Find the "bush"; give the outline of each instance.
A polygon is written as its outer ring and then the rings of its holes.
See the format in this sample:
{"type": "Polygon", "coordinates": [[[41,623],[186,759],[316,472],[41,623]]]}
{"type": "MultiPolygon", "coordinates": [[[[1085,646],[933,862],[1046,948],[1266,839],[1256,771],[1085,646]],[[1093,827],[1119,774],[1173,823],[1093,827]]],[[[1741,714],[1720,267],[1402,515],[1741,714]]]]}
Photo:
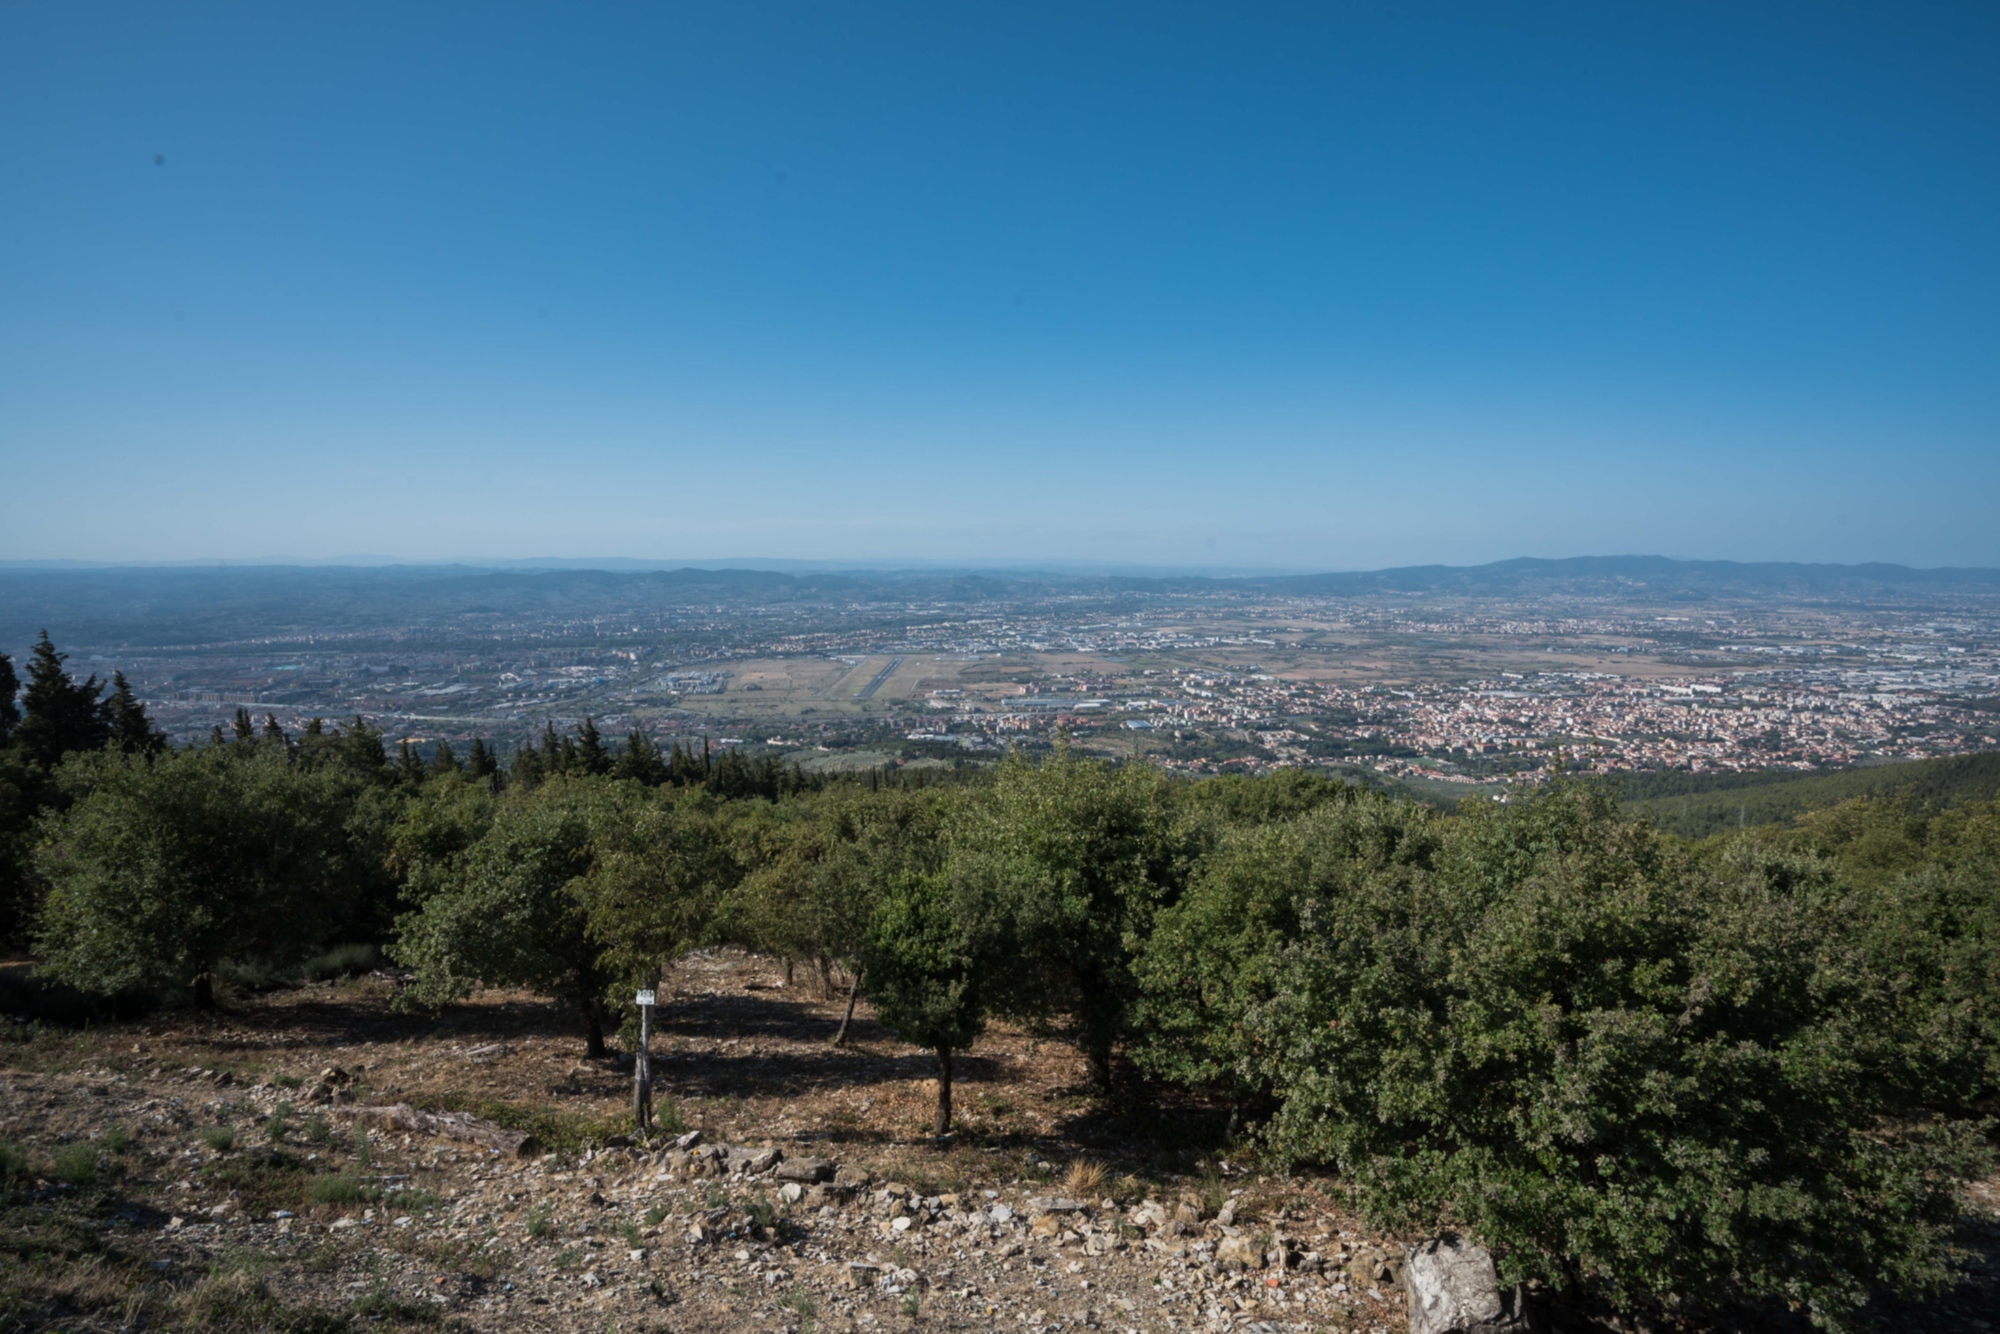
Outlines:
{"type": "Polygon", "coordinates": [[[331,1174],[318,1177],[312,1182],[311,1197],[314,1204],[345,1205],[357,1203],[363,1198],[363,1187],[358,1177],[347,1174],[331,1174]]]}
{"type": "Polygon", "coordinates": [[[1244,1008],[1236,1066],[1267,1081],[1280,1102],[1266,1141],[1281,1158],[1337,1164],[1376,1224],[1405,1230],[1462,1226],[1501,1254],[1504,1277],[1595,1290],[1623,1309],[1712,1307],[1749,1297],[1805,1307],[1822,1325],[1842,1325],[1877,1286],[1918,1293],[1946,1282],[1942,1240],[1956,1213],[1955,1188],[1987,1160],[1976,1126],[1923,1116],[1906,1095],[1935,1054],[1893,985],[1870,969],[1853,907],[1824,876],[1791,861],[1706,873],[1647,828],[1618,822],[1604,797],[1561,790],[1512,808],[1475,808],[1451,823],[1429,864],[1359,875],[1303,877],[1290,908],[1301,930],[1257,954],[1266,991],[1244,1008]]]}
{"type": "Polygon", "coordinates": [[[77,1187],[94,1183],[97,1175],[97,1147],[87,1141],[61,1147],[51,1157],[51,1175],[55,1179],[77,1187]]]}
{"type": "Polygon", "coordinates": [[[236,1131],[232,1128],[224,1126],[210,1126],[200,1130],[197,1135],[207,1147],[218,1153],[227,1152],[234,1148],[236,1140],[236,1131]]]}

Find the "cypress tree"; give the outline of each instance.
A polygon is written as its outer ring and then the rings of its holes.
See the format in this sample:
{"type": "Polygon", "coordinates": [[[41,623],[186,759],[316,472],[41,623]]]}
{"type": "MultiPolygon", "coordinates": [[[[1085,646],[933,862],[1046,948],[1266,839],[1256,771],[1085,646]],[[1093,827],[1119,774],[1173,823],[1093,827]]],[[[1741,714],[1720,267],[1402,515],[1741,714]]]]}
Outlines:
{"type": "Polygon", "coordinates": [[[94,674],[79,685],[62,667],[68,656],[56,650],[45,629],[32,650],[24,699],[25,714],[16,731],[17,739],[39,765],[51,769],[68,752],[103,748],[111,731],[100,696],[103,687],[94,674]]]}
{"type": "Polygon", "coordinates": [[[577,765],[584,774],[601,775],[609,772],[611,768],[611,759],[603,743],[601,734],[591,717],[587,716],[576,730],[576,745],[577,765]]]}
{"type": "Polygon", "coordinates": [[[492,779],[498,772],[497,756],[485,746],[481,738],[475,737],[472,741],[465,770],[475,778],[492,779]]]}
{"type": "Polygon", "coordinates": [[[400,741],[397,774],[398,781],[407,787],[420,787],[426,776],[425,769],[421,759],[408,740],[400,741]]]}
{"type": "Polygon", "coordinates": [[[338,734],[338,752],[342,765],[357,776],[379,781],[387,781],[389,766],[381,732],[369,725],[361,715],[356,714],[350,726],[338,734]]]}
{"type": "Polygon", "coordinates": [[[462,771],[462,766],[455,753],[447,740],[441,738],[433,754],[430,767],[432,774],[442,775],[462,771]]]}
{"type": "Polygon", "coordinates": [[[246,708],[238,705],[232,725],[235,739],[240,742],[249,743],[255,739],[255,728],[254,723],[246,708]]]}
{"type": "Polygon", "coordinates": [[[126,753],[155,754],[166,748],[167,738],[152,722],[120,671],[114,671],[112,693],[106,702],[108,711],[112,745],[126,753]]]}
{"type": "Polygon", "coordinates": [[[263,728],[263,738],[266,742],[275,744],[279,749],[289,749],[289,741],[286,734],[275,718],[274,714],[267,712],[263,728]]]}
{"type": "Polygon", "coordinates": [[[4,747],[11,741],[13,732],[22,720],[17,700],[19,685],[11,657],[4,653],[0,653],[0,747],[4,747]]]}

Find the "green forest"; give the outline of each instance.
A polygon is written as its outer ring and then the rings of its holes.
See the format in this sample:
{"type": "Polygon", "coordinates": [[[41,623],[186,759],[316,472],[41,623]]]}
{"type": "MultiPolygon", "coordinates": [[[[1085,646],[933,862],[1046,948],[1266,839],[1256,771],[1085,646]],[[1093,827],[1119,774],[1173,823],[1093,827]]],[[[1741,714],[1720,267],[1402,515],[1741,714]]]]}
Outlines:
{"type": "Polygon", "coordinates": [[[1874,771],[1702,792],[1628,790],[1629,809],[1591,780],[1561,780],[1514,802],[1464,801],[1452,812],[1296,771],[1192,781],[1057,752],[917,785],[881,775],[834,780],[580,727],[515,752],[392,749],[362,720],[286,730],[243,714],[200,746],[168,747],[120,681],[75,680],[44,636],[20,680],[0,657],[0,875],[8,930],[48,983],[128,1004],[220,1005],[232,983],[293,973],[343,947],[375,946],[408,974],[407,1003],[442,1008],[484,986],[529,988],[564,1006],[593,1053],[617,1041],[618,998],[663,979],[690,950],[733,944],[853,981],[889,1030],[937,1057],[935,1133],[951,1130],[950,1063],[1000,1019],[1073,1042],[1096,1096],[1114,1104],[1171,1083],[1230,1110],[1236,1135],[1273,1169],[1333,1173],[1377,1227],[1466,1230],[1500,1256],[1503,1281],[1533,1280],[1644,1315],[1768,1299],[1838,1328],[1877,1290],[1921,1294],[1945,1283],[1959,1187],[1991,1169],[1991,1113],[2000,1103],[2000,801],[1962,777],[1855,787],[1874,771]],[[1686,824],[1714,801],[1732,818],[1686,824]]]}

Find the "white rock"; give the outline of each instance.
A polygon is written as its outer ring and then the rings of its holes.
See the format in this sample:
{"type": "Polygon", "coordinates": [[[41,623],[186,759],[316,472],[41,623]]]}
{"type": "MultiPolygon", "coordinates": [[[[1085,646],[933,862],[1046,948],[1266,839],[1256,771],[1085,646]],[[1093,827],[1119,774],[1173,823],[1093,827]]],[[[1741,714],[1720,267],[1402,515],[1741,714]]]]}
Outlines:
{"type": "Polygon", "coordinates": [[[1503,1299],[1492,1257],[1483,1247],[1449,1234],[1410,1248],[1403,1275],[1410,1334],[1511,1334],[1531,1328],[1510,1293],[1503,1299]]]}

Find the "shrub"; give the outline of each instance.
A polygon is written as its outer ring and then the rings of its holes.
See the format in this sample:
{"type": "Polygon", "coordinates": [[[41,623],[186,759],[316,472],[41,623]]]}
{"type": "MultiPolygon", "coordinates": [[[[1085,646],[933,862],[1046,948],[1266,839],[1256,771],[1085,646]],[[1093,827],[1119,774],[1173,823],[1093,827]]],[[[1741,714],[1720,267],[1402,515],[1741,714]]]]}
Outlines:
{"type": "Polygon", "coordinates": [[[1851,909],[1825,878],[1775,865],[1707,875],[1645,827],[1618,823],[1601,796],[1564,789],[1515,807],[1475,809],[1451,824],[1431,866],[1406,874],[1305,880],[1293,908],[1302,931],[1258,956],[1271,978],[1268,995],[1246,1010],[1242,1063],[1270,1083],[1281,1103],[1266,1138],[1278,1156],[1338,1164],[1376,1224],[1405,1230],[1460,1225],[1500,1252],[1506,1277],[1595,1290],[1623,1309],[1720,1306],[1745,1297],[1803,1306],[1823,1325],[1842,1325],[1877,1286],[1918,1293],[1946,1281],[1942,1239],[1955,1217],[1955,1189],[1986,1157],[1975,1126],[1922,1118],[1903,1094],[1930,1053],[1891,986],[1868,968],[1851,909]]]}
{"type": "Polygon", "coordinates": [[[198,1133],[199,1139],[213,1151],[220,1153],[230,1151],[235,1145],[236,1133],[233,1128],[220,1125],[202,1128],[198,1133]]]}
{"type": "Polygon", "coordinates": [[[94,1182],[97,1175],[97,1148],[86,1141],[64,1146],[56,1151],[51,1157],[51,1174],[54,1179],[76,1186],[85,1186],[94,1182]]]}
{"type": "Polygon", "coordinates": [[[105,1127],[98,1135],[98,1143],[105,1151],[116,1154],[122,1154],[130,1144],[130,1133],[124,1125],[115,1123],[105,1127]]]}
{"type": "Polygon", "coordinates": [[[281,1101],[276,1106],[264,1126],[264,1132],[267,1140],[274,1144],[281,1142],[287,1132],[293,1112],[293,1105],[288,1101],[281,1101]]]}
{"type": "Polygon", "coordinates": [[[358,1177],[348,1174],[331,1174],[318,1177],[312,1182],[311,1197],[315,1204],[344,1205],[358,1203],[363,1197],[363,1189],[358,1177]]]}

